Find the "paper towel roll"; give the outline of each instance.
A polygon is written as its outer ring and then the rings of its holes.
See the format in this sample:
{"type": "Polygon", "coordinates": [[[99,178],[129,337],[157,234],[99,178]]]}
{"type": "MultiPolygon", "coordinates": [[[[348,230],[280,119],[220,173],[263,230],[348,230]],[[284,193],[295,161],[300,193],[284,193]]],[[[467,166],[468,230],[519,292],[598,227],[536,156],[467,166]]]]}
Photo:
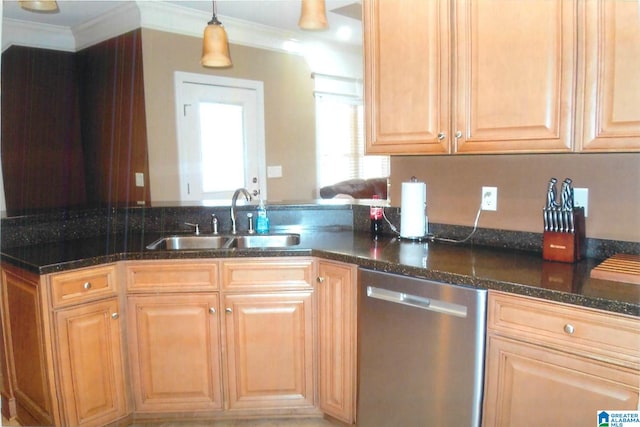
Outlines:
{"type": "Polygon", "coordinates": [[[426,223],[426,184],[422,182],[402,182],[401,210],[401,217],[400,236],[404,238],[416,239],[424,237],[426,233],[425,227],[426,223]]]}

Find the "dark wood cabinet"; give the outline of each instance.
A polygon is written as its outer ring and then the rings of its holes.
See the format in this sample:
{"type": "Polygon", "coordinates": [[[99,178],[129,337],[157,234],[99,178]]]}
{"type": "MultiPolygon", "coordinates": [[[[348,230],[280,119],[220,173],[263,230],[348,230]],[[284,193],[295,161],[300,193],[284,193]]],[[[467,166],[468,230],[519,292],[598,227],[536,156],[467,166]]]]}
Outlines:
{"type": "Polygon", "coordinates": [[[136,205],[138,201],[149,202],[148,181],[147,142],[141,36],[139,29],[105,41],[78,52],[77,58],[80,92],[80,119],[85,163],[86,167],[87,199],[90,204],[116,206],[136,205]],[[135,172],[144,173],[145,187],[135,187],[135,172]]]}
{"type": "Polygon", "coordinates": [[[8,211],[19,213],[25,209],[33,209],[84,205],[86,201],[84,162],[82,154],[79,117],[77,77],[74,54],[11,45],[2,55],[2,95],[1,99],[2,121],[2,169],[6,202],[8,211]]]}
{"type": "Polygon", "coordinates": [[[7,210],[10,215],[37,209],[94,206],[126,206],[150,202],[149,189],[141,33],[139,29],[91,46],[76,53],[63,52],[16,46],[12,46],[2,54],[2,164],[7,210]],[[135,186],[136,172],[144,173],[144,187],[135,186]]]}

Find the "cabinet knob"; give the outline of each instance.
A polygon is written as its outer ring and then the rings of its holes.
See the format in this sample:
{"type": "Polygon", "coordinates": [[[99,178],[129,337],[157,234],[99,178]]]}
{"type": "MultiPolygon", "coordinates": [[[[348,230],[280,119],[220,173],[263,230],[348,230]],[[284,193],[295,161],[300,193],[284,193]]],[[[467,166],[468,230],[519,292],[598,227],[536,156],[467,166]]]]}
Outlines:
{"type": "Polygon", "coordinates": [[[462,131],[458,131],[460,130],[456,131],[455,136],[456,139],[458,139],[462,137],[462,131]]]}
{"type": "Polygon", "coordinates": [[[439,132],[437,136],[438,140],[444,140],[446,136],[446,133],[442,132],[439,132]]]}
{"type": "Polygon", "coordinates": [[[572,335],[575,331],[575,329],[573,325],[569,324],[565,324],[563,330],[564,328],[564,332],[570,335],[572,335]]]}
{"type": "Polygon", "coordinates": [[[115,312],[111,314],[112,319],[114,319],[114,320],[119,318],[119,313],[115,312]]]}
{"type": "Polygon", "coordinates": [[[316,280],[317,280],[318,283],[323,283],[325,279],[323,278],[325,277],[319,276],[318,276],[316,280]]]}
{"type": "Polygon", "coordinates": [[[232,309],[230,307],[226,307],[228,308],[225,308],[225,312],[228,313],[232,313],[232,309]]]}
{"type": "Polygon", "coordinates": [[[210,307],[208,311],[209,311],[210,314],[214,314],[216,313],[216,309],[214,307],[210,307]]]}
{"type": "Polygon", "coordinates": [[[83,288],[86,290],[92,289],[91,288],[92,286],[90,282],[86,282],[83,284],[83,288]]]}

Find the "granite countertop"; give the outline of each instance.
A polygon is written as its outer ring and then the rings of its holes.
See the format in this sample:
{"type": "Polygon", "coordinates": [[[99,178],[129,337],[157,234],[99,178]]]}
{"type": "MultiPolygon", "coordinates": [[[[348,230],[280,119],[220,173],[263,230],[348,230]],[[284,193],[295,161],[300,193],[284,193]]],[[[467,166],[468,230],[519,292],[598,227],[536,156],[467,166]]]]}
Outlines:
{"type": "Polygon", "coordinates": [[[292,247],[272,249],[233,249],[170,251],[151,251],[144,247],[161,236],[155,233],[114,235],[3,249],[0,255],[4,261],[38,274],[45,274],[123,260],[209,258],[291,256],[312,256],[355,264],[365,268],[418,277],[465,286],[503,291],[636,316],[640,316],[640,285],[593,279],[588,274],[600,261],[587,259],[575,264],[568,264],[542,261],[540,253],[436,242],[412,242],[390,237],[372,240],[368,233],[347,231],[302,230],[300,244],[292,247]]]}

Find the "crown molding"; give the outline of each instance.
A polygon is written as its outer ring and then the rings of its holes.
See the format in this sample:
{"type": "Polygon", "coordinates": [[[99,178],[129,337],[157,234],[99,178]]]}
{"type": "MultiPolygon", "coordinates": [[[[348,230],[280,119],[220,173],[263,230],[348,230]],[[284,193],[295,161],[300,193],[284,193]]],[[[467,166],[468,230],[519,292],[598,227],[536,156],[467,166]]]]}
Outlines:
{"type": "Polygon", "coordinates": [[[88,47],[109,39],[136,29],[140,27],[140,12],[135,2],[129,2],[111,10],[98,17],[72,28],[75,39],[75,46],[77,52],[88,47]]]}
{"type": "MultiPolygon", "coordinates": [[[[185,7],[178,4],[143,0],[136,0],[122,5],[92,20],[72,28],[3,18],[2,47],[3,51],[12,44],[40,48],[75,52],[138,28],[144,28],[201,38],[207,24],[211,17],[209,13],[185,7]]],[[[324,44],[332,49],[350,54],[360,54],[360,47],[334,43],[328,40],[319,42],[304,34],[279,29],[222,15],[217,16],[227,31],[230,43],[294,54],[304,55],[319,44],[324,44]]]]}
{"type": "Polygon", "coordinates": [[[71,52],[75,52],[75,38],[70,28],[44,24],[4,18],[2,24],[2,51],[6,50],[9,46],[14,45],[71,52]]]}

